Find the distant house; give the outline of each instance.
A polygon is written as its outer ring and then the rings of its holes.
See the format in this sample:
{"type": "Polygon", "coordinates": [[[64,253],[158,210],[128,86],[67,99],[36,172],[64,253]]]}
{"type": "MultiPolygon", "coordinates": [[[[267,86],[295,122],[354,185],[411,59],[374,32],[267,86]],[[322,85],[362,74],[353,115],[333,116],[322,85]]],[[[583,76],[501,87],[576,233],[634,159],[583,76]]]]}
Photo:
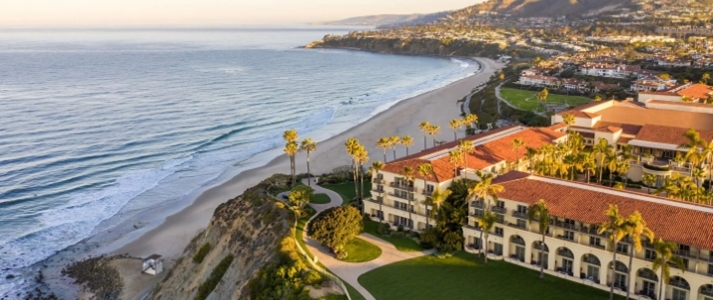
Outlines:
{"type": "Polygon", "coordinates": [[[579,73],[583,75],[614,78],[625,78],[632,75],[636,75],[641,69],[640,66],[635,65],[613,64],[585,64],[579,67],[579,73]]]}
{"type": "Polygon", "coordinates": [[[660,91],[669,88],[663,80],[647,79],[640,79],[633,82],[630,88],[632,91],[639,92],[643,92],[660,91]]]}
{"type": "Polygon", "coordinates": [[[564,89],[570,91],[584,92],[588,92],[589,90],[589,86],[588,82],[583,81],[575,79],[562,79],[561,84],[564,89]]]}
{"type": "Polygon", "coordinates": [[[521,76],[519,80],[514,83],[518,84],[531,86],[544,87],[559,87],[559,79],[554,77],[538,75],[524,75],[526,76],[521,76]]]}
{"type": "Polygon", "coordinates": [[[142,273],[146,273],[148,274],[155,275],[160,274],[163,270],[163,260],[160,255],[156,254],[154,254],[143,260],[142,269],[142,273]]]}
{"type": "Polygon", "coordinates": [[[704,101],[713,94],[713,87],[703,84],[694,84],[690,83],[672,87],[665,90],[657,91],[645,91],[639,92],[637,100],[639,102],[645,103],[651,100],[655,100],[675,102],[682,102],[685,96],[690,102],[702,102],[704,101]]]}

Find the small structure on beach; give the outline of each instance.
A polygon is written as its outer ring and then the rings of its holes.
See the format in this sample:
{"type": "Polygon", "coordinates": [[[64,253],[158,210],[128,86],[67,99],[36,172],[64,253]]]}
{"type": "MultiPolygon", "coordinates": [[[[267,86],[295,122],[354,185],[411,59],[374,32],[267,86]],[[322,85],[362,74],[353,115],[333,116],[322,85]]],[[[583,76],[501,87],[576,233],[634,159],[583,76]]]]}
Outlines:
{"type": "Polygon", "coordinates": [[[156,254],[153,254],[147,258],[143,260],[142,269],[142,273],[146,273],[148,274],[155,275],[160,274],[163,270],[163,260],[160,255],[156,254]]]}

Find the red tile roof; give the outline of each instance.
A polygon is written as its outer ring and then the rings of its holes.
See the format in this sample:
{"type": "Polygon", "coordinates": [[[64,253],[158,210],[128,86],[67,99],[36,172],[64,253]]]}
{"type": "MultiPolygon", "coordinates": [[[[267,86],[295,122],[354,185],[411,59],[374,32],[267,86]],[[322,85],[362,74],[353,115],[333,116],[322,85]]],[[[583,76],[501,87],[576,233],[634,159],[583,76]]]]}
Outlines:
{"type": "MultiPolygon", "coordinates": [[[[512,126],[498,129],[478,135],[469,136],[461,140],[475,141],[476,145],[474,152],[466,156],[467,163],[462,163],[459,167],[466,166],[470,169],[483,169],[502,161],[514,162],[517,158],[517,154],[512,145],[513,140],[517,138],[522,139],[526,147],[538,148],[565,136],[566,133],[557,132],[546,128],[530,128],[519,126],[512,126]],[[512,130],[513,133],[491,140],[487,140],[512,130]],[[477,143],[485,141],[481,145],[477,143]]],[[[451,142],[413,154],[385,164],[383,170],[391,173],[400,174],[406,165],[414,169],[414,178],[435,182],[442,182],[455,178],[455,166],[449,162],[448,150],[458,146],[459,142],[451,142]],[[419,165],[430,162],[433,168],[433,173],[423,177],[416,171],[419,165]],[[441,153],[440,157],[436,156],[441,153]]],[[[524,157],[525,147],[520,149],[520,157],[524,157]]]]}
{"type": "Polygon", "coordinates": [[[645,103],[657,104],[662,105],[681,106],[696,107],[713,108],[713,105],[704,103],[686,102],[677,102],[661,100],[650,100],[645,103]]]}
{"type": "Polygon", "coordinates": [[[681,96],[686,96],[691,99],[707,99],[710,94],[713,93],[713,87],[703,84],[694,84],[686,88],[678,91],[676,93],[681,96]]]}
{"type": "MultiPolygon", "coordinates": [[[[689,141],[683,135],[687,130],[687,128],[676,127],[647,124],[647,125],[642,126],[642,128],[636,136],[637,141],[638,140],[661,143],[667,144],[680,145],[689,141]]],[[[699,130],[700,135],[704,140],[709,141],[713,138],[713,131],[699,130]]]]}
{"type": "Polygon", "coordinates": [[[589,224],[599,224],[607,221],[604,212],[610,204],[618,205],[621,215],[627,216],[635,211],[640,212],[656,236],[677,243],[705,249],[713,249],[713,230],[705,226],[691,226],[691,224],[713,224],[713,207],[674,200],[627,191],[617,190],[599,186],[531,175],[520,172],[511,172],[495,179],[494,182],[503,186],[504,190],[498,197],[527,204],[533,204],[544,198],[552,215],[589,224]]]}

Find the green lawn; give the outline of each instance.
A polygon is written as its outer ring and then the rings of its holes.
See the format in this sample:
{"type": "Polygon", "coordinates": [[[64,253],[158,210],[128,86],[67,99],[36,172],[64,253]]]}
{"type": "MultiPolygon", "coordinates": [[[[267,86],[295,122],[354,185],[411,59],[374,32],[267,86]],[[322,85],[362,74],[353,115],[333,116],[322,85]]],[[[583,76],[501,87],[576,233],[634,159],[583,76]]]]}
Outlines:
{"type": "MultiPolygon", "coordinates": [[[[539,279],[537,271],[532,270],[502,261],[491,261],[487,264],[482,264],[482,258],[471,254],[461,252],[449,258],[440,259],[433,256],[425,256],[384,266],[364,274],[358,278],[359,283],[367,289],[377,299],[408,299],[412,300],[427,299],[451,299],[526,300],[599,300],[608,299],[608,292],[557,277],[547,276],[543,280],[539,279]]],[[[624,297],[615,297],[616,300],[624,297]]]]}
{"type": "Polygon", "coordinates": [[[313,213],[299,219],[298,220],[295,233],[295,237],[300,245],[305,251],[312,261],[314,257],[311,253],[306,246],[306,245],[303,238],[303,233],[306,228],[305,227],[306,222],[315,214],[313,213]]]}
{"type": "MultiPolygon", "coordinates": [[[[502,88],[500,91],[500,96],[521,110],[530,111],[540,107],[540,105],[537,100],[535,91],[531,91],[508,88],[502,88]]],[[[591,102],[591,99],[579,96],[571,96],[550,94],[547,98],[547,103],[556,104],[554,103],[560,104],[565,103],[571,106],[577,106],[591,102]]]]}
{"type": "Polygon", "coordinates": [[[330,202],[330,198],[325,194],[314,194],[311,199],[310,202],[310,203],[317,204],[326,204],[330,202]]]}
{"type": "Polygon", "coordinates": [[[365,262],[373,260],[377,258],[382,254],[382,250],[377,246],[362,239],[358,238],[353,238],[345,247],[345,251],[346,249],[348,256],[342,261],[349,262],[365,262]]]}
{"type": "MultiPolygon", "coordinates": [[[[322,187],[329,189],[338,193],[342,197],[343,201],[343,205],[348,204],[350,200],[356,197],[355,191],[353,183],[349,182],[349,183],[336,184],[324,185],[322,187]]],[[[371,187],[371,182],[365,179],[364,184],[364,194],[369,198],[371,187]]],[[[359,187],[359,184],[356,185],[359,187]]]]}
{"type": "Polygon", "coordinates": [[[421,251],[422,249],[417,242],[412,239],[407,237],[401,238],[397,238],[389,236],[383,236],[377,232],[377,230],[379,223],[375,221],[364,221],[364,232],[368,233],[374,236],[390,243],[394,245],[399,251],[408,252],[421,251]]]}

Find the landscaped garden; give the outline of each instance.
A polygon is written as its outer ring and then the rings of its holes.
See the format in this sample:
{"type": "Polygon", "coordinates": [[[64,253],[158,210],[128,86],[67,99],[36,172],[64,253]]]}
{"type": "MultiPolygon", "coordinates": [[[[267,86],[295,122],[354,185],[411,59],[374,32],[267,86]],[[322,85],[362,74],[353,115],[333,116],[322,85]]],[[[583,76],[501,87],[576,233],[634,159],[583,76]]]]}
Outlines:
{"type": "Polygon", "coordinates": [[[400,251],[409,252],[421,251],[422,249],[416,241],[403,232],[398,232],[385,235],[378,231],[379,226],[379,222],[373,221],[364,221],[364,232],[372,235],[383,240],[392,244],[400,251]]]}
{"type": "Polygon", "coordinates": [[[330,198],[325,194],[313,194],[311,198],[310,203],[317,204],[326,204],[330,202],[330,198]]]}
{"type": "MultiPolygon", "coordinates": [[[[542,103],[538,101],[535,91],[521,90],[510,88],[502,88],[500,91],[500,96],[507,101],[518,108],[525,111],[532,111],[540,107],[542,103]]],[[[570,106],[577,106],[588,103],[592,100],[591,99],[579,96],[572,96],[552,94],[550,93],[547,98],[546,104],[566,104],[570,106]]]]}
{"type": "MultiPolygon", "coordinates": [[[[438,258],[434,256],[425,256],[384,266],[366,273],[358,278],[359,283],[363,286],[377,299],[470,299],[509,300],[515,299],[540,300],[567,300],[571,299],[586,300],[595,300],[608,299],[608,292],[564,279],[550,276],[540,279],[537,271],[501,261],[490,261],[484,265],[481,257],[463,252],[459,252],[448,258],[438,258]]],[[[614,299],[624,299],[618,296],[614,299]]]]}
{"type": "MultiPolygon", "coordinates": [[[[333,184],[326,184],[321,186],[325,188],[329,189],[338,193],[342,197],[343,201],[343,205],[349,204],[350,201],[356,197],[355,190],[353,182],[345,182],[347,183],[333,184]]],[[[368,179],[364,181],[364,192],[368,198],[369,197],[371,188],[371,183],[368,179]]],[[[356,184],[359,188],[360,183],[356,184]]]]}
{"type": "Polygon", "coordinates": [[[382,250],[377,246],[359,238],[354,238],[345,245],[344,249],[349,255],[341,261],[350,262],[365,262],[373,260],[377,258],[382,254],[382,250]]]}

